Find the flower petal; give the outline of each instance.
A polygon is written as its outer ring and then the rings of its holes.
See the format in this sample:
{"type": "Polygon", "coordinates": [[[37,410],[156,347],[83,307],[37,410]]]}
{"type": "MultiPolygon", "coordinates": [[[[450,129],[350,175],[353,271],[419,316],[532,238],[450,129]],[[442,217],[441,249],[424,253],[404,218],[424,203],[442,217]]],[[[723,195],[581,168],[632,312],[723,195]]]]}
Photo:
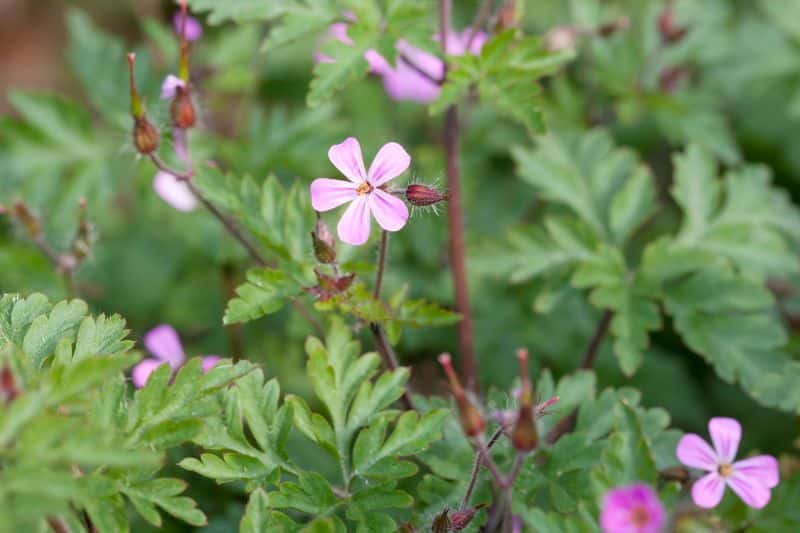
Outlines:
{"type": "Polygon", "coordinates": [[[411,157],[401,145],[395,142],[390,142],[383,145],[373,160],[367,174],[369,183],[375,187],[378,187],[400,175],[408,169],[411,161],[411,157]]]}
{"type": "Polygon", "coordinates": [[[374,189],[368,197],[369,206],[379,225],[386,231],[399,231],[406,223],[409,216],[408,208],[402,200],[380,189],[374,189]]]}
{"type": "Polygon", "coordinates": [[[370,66],[369,73],[384,76],[389,75],[393,70],[387,60],[379,53],[373,49],[368,49],[363,56],[370,66]]]}
{"type": "MultiPolygon", "coordinates": [[[[191,42],[197,40],[202,36],[203,30],[202,26],[198,20],[191,16],[187,16],[185,25],[186,39],[191,42]]],[[[175,33],[180,37],[184,28],[183,23],[183,17],[181,12],[177,11],[173,17],[173,25],[175,33]]]]}
{"type": "Polygon", "coordinates": [[[355,190],[356,185],[352,182],[326,178],[318,178],[313,181],[310,186],[310,191],[312,206],[316,211],[327,211],[353,200],[358,196],[355,190]]]}
{"type": "Polygon", "coordinates": [[[771,496],[770,488],[762,482],[760,478],[755,476],[751,476],[746,473],[734,470],[733,474],[727,478],[727,484],[742,500],[745,504],[753,508],[760,509],[764,507],[769,501],[771,496]]]}
{"type": "Polygon", "coordinates": [[[330,37],[345,44],[352,46],[354,43],[347,33],[349,24],[344,22],[338,22],[330,25],[327,32],[330,37]]]}
{"type": "Polygon", "coordinates": [[[363,161],[363,157],[359,141],[353,137],[348,137],[345,141],[330,148],[328,154],[329,159],[334,166],[344,175],[353,182],[360,183],[366,180],[367,175],[363,161]]]}
{"type": "Polygon", "coordinates": [[[145,334],[144,339],[145,347],[159,360],[168,362],[173,369],[179,368],[185,362],[185,354],[177,332],[170,325],[162,324],[152,329],[145,334]]]}
{"type": "Polygon", "coordinates": [[[176,87],[185,87],[185,82],[178,77],[172,74],[168,74],[165,78],[162,84],[161,89],[161,99],[170,99],[174,98],[176,91],[176,87]]]}
{"type": "Polygon", "coordinates": [[[777,486],[779,479],[779,471],[778,462],[773,456],[767,455],[759,455],[739,461],[733,464],[733,470],[737,475],[752,478],[769,488],[777,486]]]}
{"type": "Polygon", "coordinates": [[[222,360],[221,356],[213,355],[207,355],[202,358],[202,370],[204,373],[208,371],[222,360]]]}
{"type": "Polygon", "coordinates": [[[698,507],[707,508],[712,508],[719,504],[723,496],[725,485],[724,481],[717,472],[711,472],[698,480],[694,484],[691,491],[693,500],[698,507]]]}
{"type": "Polygon", "coordinates": [[[337,226],[337,231],[340,238],[343,242],[353,245],[362,245],[368,240],[370,232],[370,211],[366,196],[360,196],[353,200],[342,216],[337,226]]]}
{"type": "Polygon", "coordinates": [[[708,471],[715,472],[718,466],[717,456],[714,450],[708,444],[708,443],[696,434],[686,434],[681,439],[677,447],[676,452],[677,457],[684,465],[708,471]]]}
{"type": "Polygon", "coordinates": [[[155,359],[149,358],[143,360],[132,368],[131,377],[134,386],[138,389],[144,387],[150,375],[160,366],[168,363],[155,359]]]}
{"type": "Polygon", "coordinates": [[[186,183],[176,178],[170,173],[159,171],[156,175],[153,182],[153,187],[156,193],[166,202],[175,209],[186,212],[194,210],[198,206],[198,201],[186,183]]]}
{"type": "Polygon", "coordinates": [[[741,426],[737,420],[731,418],[715,417],[710,420],[708,426],[710,435],[719,459],[727,463],[732,463],[736,455],[741,437],[741,426]]]}
{"type": "MultiPolygon", "coordinates": [[[[438,57],[430,53],[411,44],[403,38],[396,43],[395,47],[402,57],[406,58],[414,65],[408,67],[413,69],[420,78],[427,79],[432,78],[435,80],[441,80],[444,76],[444,62],[438,57]],[[417,72],[418,68],[422,73],[417,72]]],[[[408,65],[406,61],[402,59],[398,61],[398,68],[401,62],[408,65]]]]}
{"type": "Polygon", "coordinates": [[[383,76],[383,82],[384,88],[388,96],[395,101],[412,101],[422,103],[430,103],[437,99],[440,93],[440,87],[427,77],[421,74],[401,59],[397,62],[397,69],[383,76]]]}

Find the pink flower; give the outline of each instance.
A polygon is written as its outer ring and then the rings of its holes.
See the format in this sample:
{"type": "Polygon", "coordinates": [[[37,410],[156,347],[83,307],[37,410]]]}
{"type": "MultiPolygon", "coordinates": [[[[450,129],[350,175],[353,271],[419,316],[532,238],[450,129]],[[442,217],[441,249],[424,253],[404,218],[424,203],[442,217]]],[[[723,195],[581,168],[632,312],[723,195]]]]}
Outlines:
{"type": "MultiPolygon", "coordinates": [[[[439,82],[444,76],[444,62],[438,57],[410,44],[405,39],[400,39],[395,46],[399,54],[394,67],[380,54],[372,48],[365,52],[364,57],[370,65],[370,73],[381,76],[386,93],[391,99],[399,101],[406,100],[427,103],[437,100],[440,90],[439,82]]],[[[487,39],[486,33],[482,31],[477,32],[470,42],[471,27],[460,32],[450,31],[447,36],[447,45],[448,55],[459,56],[466,53],[479,54],[487,39]]],[[[349,23],[339,22],[330,26],[322,41],[334,39],[349,45],[354,45],[347,33],[349,23]]],[[[333,63],[334,59],[318,51],[314,53],[314,62],[333,63]]],[[[433,40],[440,41],[438,33],[433,40]]]]}
{"type": "Polygon", "coordinates": [[[340,144],[332,146],[328,153],[329,159],[338,170],[347,177],[349,181],[324,178],[315,179],[310,186],[312,206],[317,211],[327,211],[349,202],[350,204],[339,221],[337,231],[341,240],[352,245],[363,245],[369,238],[371,221],[370,212],[385,231],[398,231],[406,224],[409,214],[405,203],[385,190],[386,184],[404,172],[409,167],[411,158],[402,146],[394,142],[383,145],[366,172],[359,141],[353,137],[349,137],[340,144]]]}
{"type": "Polygon", "coordinates": [[[164,201],[177,210],[186,212],[194,210],[198,205],[198,200],[184,181],[178,179],[169,172],[160,171],[154,176],[153,187],[155,191],[164,201]]]}
{"type": "Polygon", "coordinates": [[[636,483],[628,486],[616,488],[608,491],[604,497],[600,519],[600,524],[604,533],[658,533],[665,522],[665,513],[662,505],[653,489],[648,485],[641,483],[636,483]]]}
{"type": "MultiPolygon", "coordinates": [[[[145,334],[144,343],[148,351],[156,357],[143,360],[132,369],[132,382],[137,389],[145,386],[150,374],[163,364],[168,364],[174,373],[185,363],[186,357],[181,342],[177,333],[171,326],[164,324],[156,327],[145,334]]],[[[215,355],[209,355],[202,358],[202,371],[207,372],[222,359],[215,355]]]]}
{"type": "Polygon", "coordinates": [[[186,88],[186,83],[180,78],[172,74],[168,74],[162,83],[160,95],[161,99],[173,99],[176,93],[176,89],[179,87],[186,88]]]}
{"type": "Polygon", "coordinates": [[[721,501],[726,484],[749,506],[760,509],[770,501],[771,491],[779,482],[778,461],[770,455],[761,455],[734,462],[741,436],[741,427],[737,419],[717,417],[710,420],[708,426],[714,448],[696,434],[686,434],[680,441],[676,450],[677,457],[684,465],[710,472],[694,483],[692,490],[692,498],[697,505],[704,508],[713,508],[721,501]]]}
{"type": "MultiPolygon", "coordinates": [[[[202,26],[198,20],[191,16],[187,15],[185,24],[186,40],[191,42],[199,39],[202,35],[203,31],[202,26]]],[[[176,34],[180,37],[183,30],[183,17],[181,11],[177,11],[173,16],[173,27],[176,34]]]]}

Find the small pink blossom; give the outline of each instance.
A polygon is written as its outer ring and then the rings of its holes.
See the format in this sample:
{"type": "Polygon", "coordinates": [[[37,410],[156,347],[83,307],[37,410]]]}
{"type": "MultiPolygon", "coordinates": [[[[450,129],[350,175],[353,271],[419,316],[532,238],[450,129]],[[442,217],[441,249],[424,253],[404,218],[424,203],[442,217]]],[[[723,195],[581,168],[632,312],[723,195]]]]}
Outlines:
{"type": "MultiPolygon", "coordinates": [[[[191,16],[186,15],[185,30],[186,36],[185,34],[186,40],[191,42],[197,40],[202,36],[203,30],[202,26],[198,20],[191,16]]],[[[173,16],[173,27],[176,34],[180,37],[184,28],[182,11],[177,11],[173,16]]]]}
{"type": "MultiPolygon", "coordinates": [[[[180,339],[176,331],[170,325],[162,324],[152,329],[145,334],[144,341],[145,347],[155,357],[142,360],[132,370],[132,382],[136,388],[144,387],[151,373],[164,364],[168,364],[171,368],[173,373],[185,364],[186,358],[180,339]]],[[[222,359],[215,355],[209,355],[202,358],[202,371],[207,372],[222,359]]]]}
{"type": "Polygon", "coordinates": [[[170,173],[162,171],[158,171],[154,178],[153,187],[155,191],[164,201],[177,210],[187,212],[196,209],[198,205],[198,201],[187,184],[170,173]]]}
{"type": "Polygon", "coordinates": [[[677,457],[684,465],[709,472],[692,485],[692,498],[699,507],[712,508],[721,502],[726,484],[749,506],[758,509],[762,508],[770,501],[771,491],[779,482],[778,462],[773,456],[761,455],[734,462],[741,437],[741,427],[737,419],[717,417],[710,420],[708,426],[713,448],[697,434],[685,434],[680,441],[676,450],[677,457]]]}
{"type": "Polygon", "coordinates": [[[615,488],[607,492],[603,500],[600,522],[601,527],[604,533],[658,533],[665,522],[665,513],[656,493],[651,487],[643,483],[636,483],[628,486],[615,488]]]}
{"type": "Polygon", "coordinates": [[[160,95],[161,99],[174,99],[178,87],[186,88],[186,83],[180,78],[172,74],[168,74],[162,83],[160,95]]]}
{"type": "Polygon", "coordinates": [[[312,206],[317,211],[327,211],[349,202],[350,204],[339,221],[337,231],[340,239],[348,244],[357,245],[364,244],[369,238],[371,222],[370,212],[385,231],[399,231],[406,223],[409,215],[407,207],[403,201],[385,190],[386,184],[406,171],[410,164],[411,158],[402,146],[394,142],[383,145],[376,155],[367,172],[359,141],[353,137],[349,137],[340,144],[332,146],[328,153],[328,157],[335,167],[347,177],[349,181],[324,178],[315,179],[310,186],[312,206]]]}

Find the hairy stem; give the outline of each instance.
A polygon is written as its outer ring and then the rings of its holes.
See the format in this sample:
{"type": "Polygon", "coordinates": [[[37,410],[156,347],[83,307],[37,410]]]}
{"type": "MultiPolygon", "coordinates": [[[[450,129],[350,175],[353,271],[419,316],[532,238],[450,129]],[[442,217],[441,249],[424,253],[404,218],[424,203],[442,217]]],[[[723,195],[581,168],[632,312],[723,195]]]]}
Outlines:
{"type": "MultiPolygon", "coordinates": [[[[446,161],[446,171],[449,196],[448,214],[449,220],[449,247],[451,268],[454,286],[456,310],[463,316],[458,325],[458,336],[463,375],[468,388],[473,391],[477,391],[477,369],[473,341],[473,329],[468,290],[460,179],[459,158],[459,129],[458,112],[456,106],[450,106],[445,112],[444,135],[444,146],[446,161]]],[[[451,7],[450,0],[440,0],[440,35],[446,36],[450,27],[450,17],[451,7]]],[[[447,38],[441,38],[443,55],[447,56],[447,38]]],[[[447,64],[445,60],[445,78],[447,64]]]]}
{"type": "MultiPolygon", "coordinates": [[[[375,340],[377,350],[388,370],[393,371],[399,367],[396,356],[393,349],[387,338],[384,330],[379,323],[369,323],[370,330],[375,340]]],[[[410,390],[410,386],[407,382],[402,397],[403,405],[408,409],[416,410],[410,390]]]]}

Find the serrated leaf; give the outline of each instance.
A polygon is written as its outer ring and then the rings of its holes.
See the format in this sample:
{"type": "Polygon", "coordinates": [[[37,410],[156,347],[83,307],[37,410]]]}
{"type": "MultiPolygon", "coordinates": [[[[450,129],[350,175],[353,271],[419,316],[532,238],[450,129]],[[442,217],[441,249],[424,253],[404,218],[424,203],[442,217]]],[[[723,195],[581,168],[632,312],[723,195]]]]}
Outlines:
{"type": "Polygon", "coordinates": [[[22,348],[36,367],[40,366],[46,357],[53,354],[57,344],[63,337],[74,337],[80,322],[89,310],[86,303],[81,300],[73,300],[69,302],[60,302],[54,306],[48,315],[41,315],[32,322],[22,342],[22,348]]]}
{"type": "Polygon", "coordinates": [[[247,282],[236,289],[237,297],[231,300],[228,304],[223,320],[224,324],[230,324],[250,321],[278,311],[292,299],[302,293],[302,287],[280,270],[264,269],[251,269],[247,274],[247,282]]]}
{"type": "Polygon", "coordinates": [[[303,472],[299,474],[298,483],[286,482],[280,484],[277,492],[272,492],[267,494],[268,506],[278,508],[290,508],[314,515],[321,515],[327,513],[336,503],[336,499],[326,479],[322,476],[314,472],[303,472]]]}
{"type": "Polygon", "coordinates": [[[237,23],[254,22],[269,20],[280,16],[284,9],[284,2],[272,0],[229,0],[221,3],[215,0],[188,0],[189,7],[194,11],[202,13],[208,13],[208,24],[216,25],[230,20],[237,23]]]}
{"type": "Polygon", "coordinates": [[[268,506],[267,494],[261,489],[255,489],[250,495],[244,516],[242,518],[239,531],[242,533],[268,533],[272,532],[287,533],[294,532],[300,527],[286,515],[277,511],[270,510],[268,506]]]}

